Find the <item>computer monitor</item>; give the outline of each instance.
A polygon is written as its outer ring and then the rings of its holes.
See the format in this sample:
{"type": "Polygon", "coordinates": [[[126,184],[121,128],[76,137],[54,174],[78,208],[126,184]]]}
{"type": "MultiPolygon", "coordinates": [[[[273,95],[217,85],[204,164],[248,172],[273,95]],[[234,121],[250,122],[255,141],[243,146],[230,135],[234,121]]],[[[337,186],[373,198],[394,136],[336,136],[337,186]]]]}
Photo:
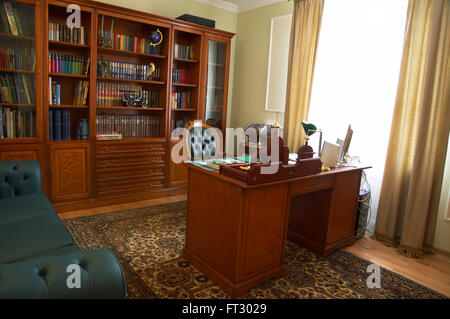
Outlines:
{"type": "Polygon", "coordinates": [[[345,157],[347,155],[350,143],[352,138],[353,132],[353,131],[350,124],[348,127],[346,136],[342,146],[340,155],[339,160],[340,163],[344,163],[346,162],[345,157]]]}

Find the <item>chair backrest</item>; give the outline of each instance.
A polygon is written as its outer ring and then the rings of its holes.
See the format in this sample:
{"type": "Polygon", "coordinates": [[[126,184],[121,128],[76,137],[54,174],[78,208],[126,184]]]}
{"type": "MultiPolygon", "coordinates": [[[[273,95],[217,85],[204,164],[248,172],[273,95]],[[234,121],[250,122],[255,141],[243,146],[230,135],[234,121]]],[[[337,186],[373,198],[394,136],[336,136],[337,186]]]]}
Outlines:
{"type": "Polygon", "coordinates": [[[33,160],[28,161],[0,161],[0,199],[36,193],[41,193],[41,173],[39,163],[33,160]]]}
{"type": "Polygon", "coordinates": [[[204,123],[200,124],[192,125],[187,128],[186,137],[187,148],[188,152],[188,156],[191,160],[206,159],[216,158],[216,157],[220,156],[221,148],[221,138],[219,133],[216,128],[214,128],[204,123]]]}

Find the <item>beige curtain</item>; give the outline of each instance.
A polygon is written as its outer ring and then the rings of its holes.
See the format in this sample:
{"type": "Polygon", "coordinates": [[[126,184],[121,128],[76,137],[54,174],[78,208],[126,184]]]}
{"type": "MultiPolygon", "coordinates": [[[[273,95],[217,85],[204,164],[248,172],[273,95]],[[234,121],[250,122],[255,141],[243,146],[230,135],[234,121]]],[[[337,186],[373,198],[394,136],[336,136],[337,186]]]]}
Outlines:
{"type": "Polygon", "coordinates": [[[286,106],[284,118],[284,123],[283,136],[285,141],[291,152],[296,152],[299,146],[303,144],[304,140],[304,132],[300,122],[307,119],[309,109],[315,59],[320,28],[324,4],[324,0],[295,0],[294,5],[294,10],[291,30],[286,97],[286,106]]]}
{"type": "Polygon", "coordinates": [[[420,257],[432,246],[441,189],[443,171],[450,124],[450,105],[449,94],[450,86],[449,57],[450,35],[449,6],[450,0],[409,0],[404,47],[398,89],[391,130],[384,175],[380,197],[374,237],[389,245],[399,246],[398,251],[410,257],[420,257]]]}

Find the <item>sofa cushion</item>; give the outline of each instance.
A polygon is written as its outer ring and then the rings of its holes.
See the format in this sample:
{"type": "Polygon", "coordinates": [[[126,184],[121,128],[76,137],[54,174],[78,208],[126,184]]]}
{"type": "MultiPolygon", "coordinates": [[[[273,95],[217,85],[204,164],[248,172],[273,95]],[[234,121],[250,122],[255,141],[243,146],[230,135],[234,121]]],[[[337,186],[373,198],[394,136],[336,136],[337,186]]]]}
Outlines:
{"type": "Polygon", "coordinates": [[[35,256],[53,250],[67,246],[73,245],[74,241],[56,214],[49,214],[0,226],[0,263],[10,263],[31,256],[35,256]]]}
{"type": "Polygon", "coordinates": [[[0,198],[8,198],[16,196],[26,195],[41,192],[41,174],[39,164],[37,161],[9,161],[5,162],[0,162],[0,198]]]}
{"type": "Polygon", "coordinates": [[[39,193],[30,195],[13,197],[4,199],[0,199],[0,226],[12,223],[45,215],[56,214],[51,204],[43,193],[39,193]]]}

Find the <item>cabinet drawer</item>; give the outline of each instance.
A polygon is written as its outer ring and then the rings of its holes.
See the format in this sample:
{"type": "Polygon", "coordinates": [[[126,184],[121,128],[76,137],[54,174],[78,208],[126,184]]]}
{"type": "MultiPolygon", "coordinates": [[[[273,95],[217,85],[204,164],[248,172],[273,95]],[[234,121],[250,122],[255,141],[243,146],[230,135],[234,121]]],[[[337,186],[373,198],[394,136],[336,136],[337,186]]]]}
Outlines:
{"type": "Polygon", "coordinates": [[[140,156],[119,157],[97,158],[96,161],[96,167],[99,168],[120,167],[127,166],[145,165],[160,164],[164,164],[164,154],[152,154],[150,153],[145,156],[139,155],[140,156]]]}
{"type": "Polygon", "coordinates": [[[105,183],[97,184],[97,195],[111,195],[120,193],[139,192],[145,192],[165,187],[164,186],[164,181],[163,177],[158,179],[148,180],[137,181],[139,182],[117,184],[119,183],[105,183]]]}
{"type": "Polygon", "coordinates": [[[154,143],[134,144],[123,144],[119,143],[111,144],[96,144],[96,154],[100,155],[105,154],[115,154],[128,153],[151,152],[165,152],[164,142],[158,142],[154,143]]]}
{"type": "Polygon", "coordinates": [[[96,182],[103,182],[112,181],[133,179],[140,178],[163,177],[165,168],[161,163],[157,165],[125,169],[123,168],[119,168],[103,170],[98,170],[96,174],[96,182]]]}
{"type": "Polygon", "coordinates": [[[334,180],[333,176],[321,176],[323,177],[302,180],[297,182],[290,183],[290,192],[289,190],[290,195],[304,194],[307,193],[321,190],[333,187],[334,180]]]}

